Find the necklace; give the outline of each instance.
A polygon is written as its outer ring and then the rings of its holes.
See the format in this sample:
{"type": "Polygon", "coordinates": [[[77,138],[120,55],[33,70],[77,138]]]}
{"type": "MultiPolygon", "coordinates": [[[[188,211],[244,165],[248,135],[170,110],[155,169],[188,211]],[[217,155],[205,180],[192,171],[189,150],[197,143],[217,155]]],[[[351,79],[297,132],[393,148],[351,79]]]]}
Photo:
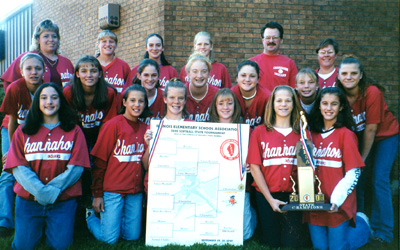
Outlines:
{"type": "Polygon", "coordinates": [[[243,99],[248,100],[252,99],[256,96],[257,90],[256,90],[254,94],[250,97],[246,97],[242,95],[243,99]]]}
{"type": "Polygon", "coordinates": [[[202,98],[198,98],[194,97],[190,89],[190,85],[189,87],[189,91],[192,98],[197,102],[199,102],[205,98],[208,92],[208,83],[205,84],[207,84],[207,88],[206,92],[202,98]]]}
{"type": "Polygon", "coordinates": [[[53,61],[53,60],[50,59],[45,56],[44,57],[46,60],[51,66],[51,67],[55,67],[54,66],[57,62],[58,60],[58,56],[57,59],[53,61]]]}

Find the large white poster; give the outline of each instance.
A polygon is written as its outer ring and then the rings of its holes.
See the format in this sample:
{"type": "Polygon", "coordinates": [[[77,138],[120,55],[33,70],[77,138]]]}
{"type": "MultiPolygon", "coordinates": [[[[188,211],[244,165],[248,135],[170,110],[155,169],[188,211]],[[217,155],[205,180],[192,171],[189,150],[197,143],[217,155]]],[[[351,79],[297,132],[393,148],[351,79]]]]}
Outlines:
{"type": "Polygon", "coordinates": [[[150,155],[146,240],[146,245],[155,246],[163,246],[170,244],[191,245],[195,243],[243,245],[243,212],[246,180],[245,163],[247,155],[249,136],[249,124],[232,124],[189,122],[176,122],[151,120],[151,127],[153,134],[150,155]]]}

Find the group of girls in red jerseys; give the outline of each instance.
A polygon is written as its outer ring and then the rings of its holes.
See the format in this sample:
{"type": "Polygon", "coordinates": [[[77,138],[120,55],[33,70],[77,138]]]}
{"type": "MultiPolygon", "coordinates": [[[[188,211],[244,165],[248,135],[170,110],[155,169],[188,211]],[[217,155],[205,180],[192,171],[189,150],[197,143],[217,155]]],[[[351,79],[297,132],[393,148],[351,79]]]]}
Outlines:
{"type": "Polygon", "coordinates": [[[149,127],[150,119],[227,123],[245,123],[250,125],[250,138],[247,162],[248,182],[246,188],[243,231],[243,240],[251,238],[258,224],[262,241],[272,247],[307,247],[312,245],[316,249],[356,249],[370,241],[388,243],[393,240],[393,213],[390,190],[390,171],[398,150],[398,122],[385,103],[381,87],[368,79],[359,60],[352,56],[346,56],[337,68],[334,63],[339,50],[334,39],[325,39],[316,47],[320,69],[303,68],[297,73],[295,89],[285,85],[275,87],[272,92],[259,85],[260,67],[255,61],[245,60],[238,65],[236,83],[233,87],[226,67],[214,59],[214,43],[209,33],[200,31],[194,38],[193,51],[179,75],[165,57],[163,37],[153,33],[146,37],[144,59],[131,70],[128,64],[115,56],[118,40],[112,31],[105,30],[98,35],[96,56],[87,55],[80,58],[74,67],[68,59],[60,55],[60,36],[58,26],[47,18],[35,28],[31,51],[20,55],[1,76],[6,92],[0,111],[7,115],[2,124],[2,149],[4,169],[0,178],[0,237],[15,227],[13,249],[33,249],[39,244],[44,229],[47,244],[53,248],[64,249],[72,244],[75,213],[79,204],[76,199],[83,193],[91,199],[92,207],[86,210],[86,219],[89,231],[99,240],[113,245],[119,239],[136,240],[141,236],[143,202],[147,194],[149,144],[153,134],[149,127]],[[280,208],[289,201],[289,194],[294,191],[292,177],[297,177],[296,144],[300,139],[300,109],[307,113],[316,169],[315,173],[321,181],[321,188],[327,202],[332,204],[329,211],[283,212],[280,208]],[[371,225],[363,212],[364,208],[364,196],[369,187],[372,192],[371,225]],[[14,202],[13,186],[17,197],[15,207],[15,226],[12,213],[14,202]],[[256,211],[251,205],[256,202],[256,211]]]}

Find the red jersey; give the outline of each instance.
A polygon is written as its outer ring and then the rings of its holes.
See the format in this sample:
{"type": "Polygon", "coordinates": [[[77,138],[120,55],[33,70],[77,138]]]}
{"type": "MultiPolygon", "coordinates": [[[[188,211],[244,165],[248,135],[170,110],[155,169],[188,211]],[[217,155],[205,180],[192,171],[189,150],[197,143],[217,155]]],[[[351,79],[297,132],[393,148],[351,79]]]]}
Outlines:
{"type": "Polygon", "coordinates": [[[164,115],[164,106],[165,106],[163,94],[164,94],[164,92],[158,88],[157,91],[157,93],[155,101],[149,107],[153,114],[151,117],[147,117],[144,121],[148,126],[150,124],[150,120],[155,119],[161,119],[164,115]]]}
{"type": "MultiPolygon", "coordinates": [[[[161,88],[164,92],[165,87],[168,83],[170,79],[174,78],[178,78],[178,74],[176,70],[170,65],[164,65],[166,66],[160,65],[159,80],[160,86],[160,90],[161,88]]],[[[137,68],[138,70],[139,65],[136,65],[129,74],[127,87],[133,84],[132,83],[132,82],[137,73],[137,68]]]]}
{"type": "Polygon", "coordinates": [[[321,88],[332,87],[337,87],[336,84],[336,79],[338,72],[338,68],[337,66],[331,76],[324,80],[324,79],[320,77],[318,73],[319,71],[319,69],[315,69],[318,75],[319,80],[318,78],[319,85],[321,88]]]}
{"type": "MultiPolygon", "coordinates": [[[[300,139],[300,135],[292,131],[286,136],[275,130],[267,130],[266,126],[262,125],[255,128],[251,134],[247,159],[247,163],[252,164],[260,165],[267,185],[271,193],[280,192],[293,192],[292,187],[293,183],[290,178],[291,175],[295,176],[297,172],[296,144],[300,139]]],[[[255,186],[257,191],[261,192],[254,181],[253,186],[255,186]]]]}
{"type": "Polygon", "coordinates": [[[256,90],[257,92],[250,106],[247,109],[246,106],[245,101],[240,91],[239,85],[238,84],[231,88],[234,93],[240,104],[243,118],[246,123],[250,125],[251,129],[254,129],[255,127],[264,123],[264,116],[266,105],[270,96],[271,92],[259,85],[256,86],[256,90]]]}
{"type": "Polygon", "coordinates": [[[189,91],[189,85],[187,85],[188,90],[189,94],[188,93],[186,104],[186,108],[189,114],[189,119],[192,120],[200,122],[204,122],[209,120],[209,108],[214,97],[216,93],[219,89],[216,87],[209,85],[208,87],[208,91],[205,97],[199,102],[195,101],[191,95],[189,91]]]}
{"type": "MultiPolygon", "coordinates": [[[[215,62],[213,63],[212,64],[212,68],[210,72],[208,80],[208,84],[220,88],[231,88],[232,86],[228,71],[224,65],[220,63],[216,62],[215,62]]],[[[185,69],[186,65],[181,69],[181,70],[179,78],[180,78],[183,83],[189,84],[189,78],[185,69]]]]}
{"type": "MultiPolygon", "coordinates": [[[[42,125],[35,135],[28,135],[22,132],[20,125],[14,134],[7,158],[6,171],[12,173],[12,168],[19,166],[26,166],[31,168],[37,175],[40,181],[45,185],[53,179],[65,171],[67,165],[75,165],[90,169],[89,156],[84,136],[81,130],[78,126],[67,132],[63,130],[58,126],[50,130],[42,125]]],[[[56,200],[58,201],[66,200],[82,195],[80,180],[63,191],[56,200]]],[[[17,182],[14,187],[14,192],[19,196],[27,200],[34,200],[34,197],[17,182]]]]}
{"type": "Polygon", "coordinates": [[[111,85],[119,92],[117,93],[121,93],[130,73],[130,68],[128,64],[124,61],[116,57],[115,57],[113,61],[106,66],[102,66],[103,71],[105,80],[111,85]]]}
{"type": "MultiPolygon", "coordinates": [[[[19,78],[21,79],[17,80],[10,84],[7,90],[2,104],[0,108],[0,112],[6,113],[7,115],[11,115],[17,119],[18,124],[23,124],[25,121],[28,112],[31,105],[33,96],[29,91],[26,85],[26,82],[24,78],[19,78]]],[[[4,124],[3,120],[3,126],[8,127],[8,124],[4,124]]],[[[7,121],[8,123],[8,118],[7,121]]]]}
{"type": "Polygon", "coordinates": [[[295,79],[298,72],[297,67],[294,61],[286,56],[280,55],[269,55],[262,53],[258,55],[249,59],[258,63],[260,69],[260,73],[259,84],[267,89],[272,92],[275,87],[279,85],[288,85],[293,88],[295,88],[295,79]]]}
{"type": "Polygon", "coordinates": [[[93,182],[92,188],[94,197],[103,197],[103,191],[116,193],[133,194],[143,192],[143,186],[142,157],[147,147],[144,139],[144,135],[147,129],[147,125],[141,121],[135,122],[128,120],[122,115],[118,115],[103,125],[99,134],[103,141],[98,141],[91,152],[91,155],[107,163],[106,169],[98,169],[95,163],[92,170],[93,182]]]}
{"type": "MultiPolygon", "coordinates": [[[[105,109],[98,110],[93,107],[93,105],[87,106],[85,111],[78,111],[80,125],[85,135],[88,145],[94,145],[98,135],[100,126],[109,120],[117,115],[117,108],[116,104],[117,98],[115,91],[110,87],[108,87],[108,94],[107,98],[108,100],[108,104],[105,109]]],[[[63,92],[66,99],[71,106],[74,107],[74,105],[72,102],[72,85],[68,85],[64,88],[63,92]]]]}
{"type": "Polygon", "coordinates": [[[356,124],[356,131],[359,132],[365,129],[366,124],[378,124],[378,128],[375,137],[375,141],[379,141],[395,135],[399,133],[399,126],[398,122],[392,113],[388,109],[388,107],[384,99],[383,93],[375,86],[367,86],[365,97],[361,97],[361,93],[357,100],[351,108],[352,110],[353,118],[356,124]]]}
{"type": "MultiPolygon", "coordinates": [[[[344,127],[336,129],[324,139],[320,133],[312,133],[312,137],[314,145],[313,153],[315,162],[317,168],[316,171],[321,183],[321,190],[325,197],[325,202],[330,202],[330,198],[333,191],[336,186],[344,177],[346,172],[354,168],[364,167],[364,163],[361,156],[358,151],[358,144],[356,136],[353,132],[344,127]]],[[[350,219],[355,219],[356,215],[356,193],[354,188],[340,207],[338,212],[334,213],[329,213],[326,211],[317,211],[304,213],[304,220],[314,225],[335,227],[350,219]]]]}
{"type": "MultiPolygon", "coordinates": [[[[57,65],[56,67],[57,71],[60,75],[61,79],[61,83],[57,83],[62,87],[66,85],[73,77],[74,71],[74,67],[70,60],[60,55],[57,55],[58,59],[57,65]]],[[[6,70],[1,77],[2,80],[6,82],[13,82],[22,77],[20,69],[20,61],[23,56],[28,53],[33,53],[38,54],[38,51],[31,51],[24,53],[17,57],[6,70]]],[[[50,70],[45,64],[45,69],[43,82],[50,82],[50,70]]],[[[4,87],[5,89],[9,86],[5,85],[4,87]]]]}

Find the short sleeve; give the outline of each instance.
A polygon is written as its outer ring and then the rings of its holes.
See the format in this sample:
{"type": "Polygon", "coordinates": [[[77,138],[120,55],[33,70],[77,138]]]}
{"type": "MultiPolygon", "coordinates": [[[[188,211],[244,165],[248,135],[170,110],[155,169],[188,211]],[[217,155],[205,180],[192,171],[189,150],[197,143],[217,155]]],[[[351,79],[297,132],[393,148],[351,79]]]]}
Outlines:
{"type": "Polygon", "coordinates": [[[346,129],[346,132],[341,134],[342,138],[341,139],[341,144],[342,142],[341,148],[343,149],[342,154],[343,154],[342,159],[344,166],[346,172],[354,168],[364,167],[365,165],[359,152],[358,147],[358,141],[356,135],[356,134],[351,131],[346,129]]]}
{"type": "Polygon", "coordinates": [[[15,132],[14,136],[13,136],[9,151],[7,156],[7,160],[6,164],[4,168],[6,171],[11,173],[12,171],[11,169],[18,166],[30,166],[29,162],[27,161],[25,157],[24,146],[25,144],[24,139],[24,135],[21,129],[22,126],[19,126],[15,132]]]}
{"type": "Polygon", "coordinates": [[[378,124],[382,122],[383,122],[384,118],[385,109],[385,105],[383,93],[375,86],[369,86],[367,89],[366,95],[365,100],[366,98],[366,115],[365,113],[366,124],[378,124]]]}
{"type": "Polygon", "coordinates": [[[93,156],[105,162],[108,162],[109,157],[115,145],[117,129],[114,122],[114,120],[106,123],[102,126],[99,133],[98,138],[104,138],[101,140],[97,140],[96,143],[90,153],[93,156]]]}
{"type": "Polygon", "coordinates": [[[261,138],[261,129],[263,129],[262,125],[260,126],[255,128],[250,137],[248,153],[247,159],[247,163],[252,164],[254,164],[262,166],[262,148],[261,143],[259,139],[261,138]]]}
{"type": "Polygon", "coordinates": [[[82,131],[79,126],[75,126],[75,139],[73,148],[71,153],[71,157],[68,163],[70,165],[74,165],[81,166],[86,168],[90,168],[89,155],[86,142],[85,137],[82,131]]]}

